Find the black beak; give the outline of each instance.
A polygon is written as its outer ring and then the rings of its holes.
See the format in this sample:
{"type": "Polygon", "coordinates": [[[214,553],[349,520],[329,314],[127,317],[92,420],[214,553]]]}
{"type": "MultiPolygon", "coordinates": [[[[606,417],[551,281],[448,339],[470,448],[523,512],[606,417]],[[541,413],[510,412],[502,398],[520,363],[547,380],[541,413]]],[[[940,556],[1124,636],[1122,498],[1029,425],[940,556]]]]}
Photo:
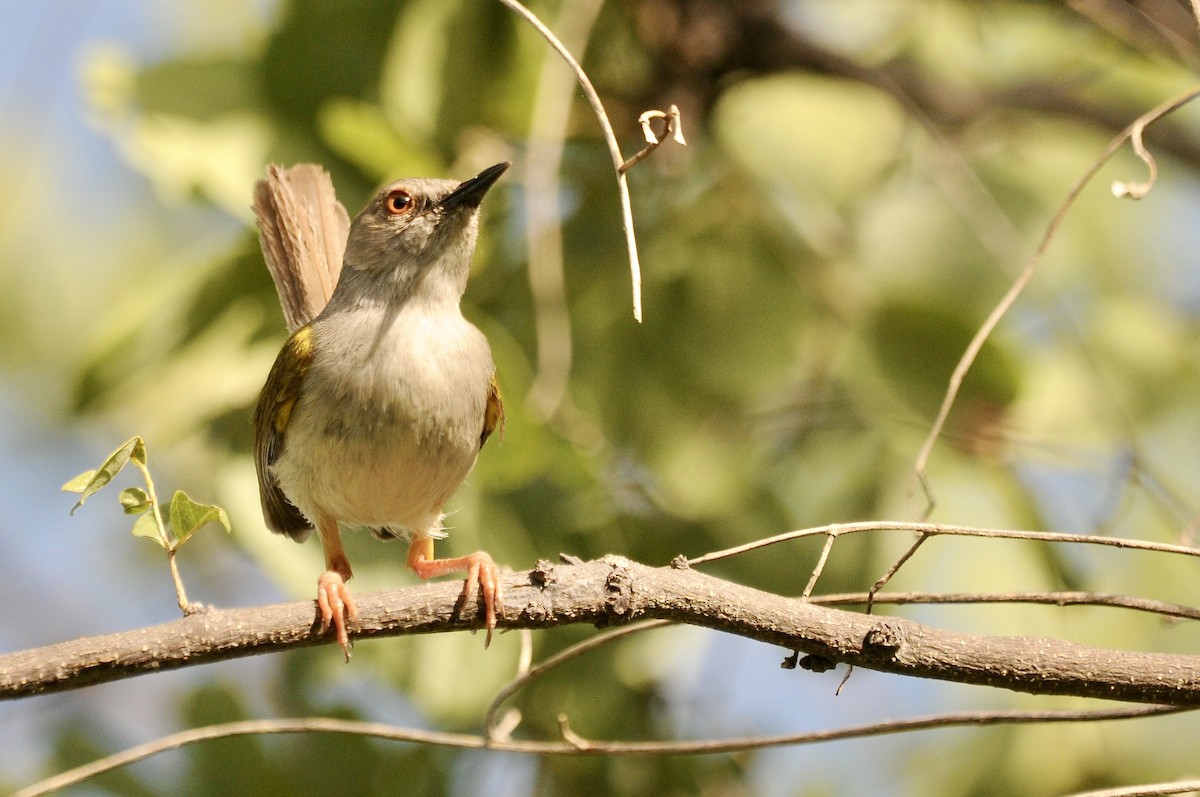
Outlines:
{"type": "Polygon", "coordinates": [[[441,202],[441,206],[445,209],[451,209],[457,207],[478,207],[487,191],[509,167],[511,163],[503,162],[486,169],[474,177],[460,184],[447,196],[441,202]]]}

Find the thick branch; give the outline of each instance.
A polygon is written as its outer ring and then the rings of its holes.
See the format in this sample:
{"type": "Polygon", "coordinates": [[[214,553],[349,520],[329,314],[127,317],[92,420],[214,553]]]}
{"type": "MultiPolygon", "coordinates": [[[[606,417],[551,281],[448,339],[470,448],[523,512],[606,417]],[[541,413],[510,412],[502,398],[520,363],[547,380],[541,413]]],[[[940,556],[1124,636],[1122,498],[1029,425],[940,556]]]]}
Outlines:
{"type": "MultiPolygon", "coordinates": [[[[729,632],[828,660],[893,673],[1006,688],[1030,693],[1071,695],[1176,705],[1200,705],[1200,657],[1107,650],[1049,638],[971,635],[942,630],[899,618],[883,618],[827,608],[737,585],[689,569],[651,568],[615,556],[592,562],[558,566],[542,563],[532,571],[506,576],[504,628],[541,628],[573,623],[616,625],[636,619],[659,618],[729,632]]],[[[0,656],[0,698],[7,699],[82,687],[154,671],[332,641],[318,632],[314,603],[304,602],[245,609],[209,610],[151,628],[77,640],[0,656]]],[[[456,581],[361,595],[357,599],[362,629],[357,638],[480,628],[479,617],[463,618],[455,611],[461,587],[456,581]]]]}

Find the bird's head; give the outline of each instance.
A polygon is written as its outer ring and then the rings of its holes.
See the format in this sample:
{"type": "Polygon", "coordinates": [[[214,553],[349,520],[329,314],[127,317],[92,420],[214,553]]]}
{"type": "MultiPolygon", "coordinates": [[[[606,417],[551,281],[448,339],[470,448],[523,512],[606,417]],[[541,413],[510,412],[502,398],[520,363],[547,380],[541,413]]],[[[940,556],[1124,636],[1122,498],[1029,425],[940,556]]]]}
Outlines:
{"type": "Polygon", "coordinates": [[[480,203],[489,189],[508,167],[509,163],[501,163],[488,168],[466,182],[423,178],[411,178],[393,182],[380,191],[353,221],[349,234],[341,279],[393,285],[407,294],[424,291],[453,291],[460,297],[464,289],[476,240],[480,203]]]}

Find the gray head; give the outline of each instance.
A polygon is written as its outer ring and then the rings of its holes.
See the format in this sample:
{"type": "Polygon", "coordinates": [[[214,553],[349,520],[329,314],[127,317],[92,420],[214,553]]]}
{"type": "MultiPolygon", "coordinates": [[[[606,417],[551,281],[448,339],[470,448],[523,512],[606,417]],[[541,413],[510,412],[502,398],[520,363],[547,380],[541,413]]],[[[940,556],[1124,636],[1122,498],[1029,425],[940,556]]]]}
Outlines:
{"type": "Polygon", "coordinates": [[[396,181],[382,189],[354,220],[350,228],[342,273],[335,294],[361,290],[382,291],[388,296],[376,294],[376,298],[386,300],[403,299],[419,291],[458,300],[464,290],[476,241],[480,203],[488,190],[508,167],[509,163],[500,163],[463,182],[423,178],[413,178],[396,181]]]}

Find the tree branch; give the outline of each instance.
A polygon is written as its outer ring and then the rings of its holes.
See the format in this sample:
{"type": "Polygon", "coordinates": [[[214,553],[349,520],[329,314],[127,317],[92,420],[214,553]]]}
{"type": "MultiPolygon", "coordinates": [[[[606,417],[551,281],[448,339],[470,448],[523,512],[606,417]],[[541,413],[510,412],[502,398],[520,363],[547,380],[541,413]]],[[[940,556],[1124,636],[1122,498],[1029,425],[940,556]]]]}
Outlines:
{"type": "MultiPolygon", "coordinates": [[[[192,728],[147,742],[58,774],[15,792],[11,797],[38,797],[79,783],[106,772],[140,761],[163,752],[206,741],[252,735],[317,733],[328,734],[348,734],[385,740],[461,749],[475,749],[548,756],[628,756],[707,755],[853,739],[955,727],[1093,722],[1156,717],[1191,710],[1177,707],[1139,706],[1089,711],[972,711],[883,721],[819,731],[730,739],[691,740],[671,742],[647,741],[597,741],[583,738],[571,730],[564,714],[559,717],[563,741],[494,739],[481,735],[408,728],[383,723],[320,717],[238,721],[192,728]]],[[[1073,797],[1131,797],[1135,792],[1090,793],[1073,797]]]]}
{"type": "MultiPolygon", "coordinates": [[[[575,623],[618,625],[637,619],[665,619],[732,633],[805,653],[823,661],[842,662],[885,672],[1006,688],[1027,693],[1069,695],[1175,705],[1200,705],[1200,656],[1108,650],[1049,638],[973,635],[938,629],[901,618],[882,618],[823,607],[734,584],[685,568],[653,568],[613,556],[592,562],[556,566],[543,561],[533,570],[504,577],[506,610],[500,628],[542,628],[575,623]]],[[[0,656],[0,700],[66,690],[161,670],[333,641],[320,633],[312,601],[245,609],[209,610],[150,628],[72,641],[0,656]]],[[[481,628],[479,616],[464,617],[456,610],[462,587],[455,581],[361,595],[357,599],[363,638],[481,628]]]]}

